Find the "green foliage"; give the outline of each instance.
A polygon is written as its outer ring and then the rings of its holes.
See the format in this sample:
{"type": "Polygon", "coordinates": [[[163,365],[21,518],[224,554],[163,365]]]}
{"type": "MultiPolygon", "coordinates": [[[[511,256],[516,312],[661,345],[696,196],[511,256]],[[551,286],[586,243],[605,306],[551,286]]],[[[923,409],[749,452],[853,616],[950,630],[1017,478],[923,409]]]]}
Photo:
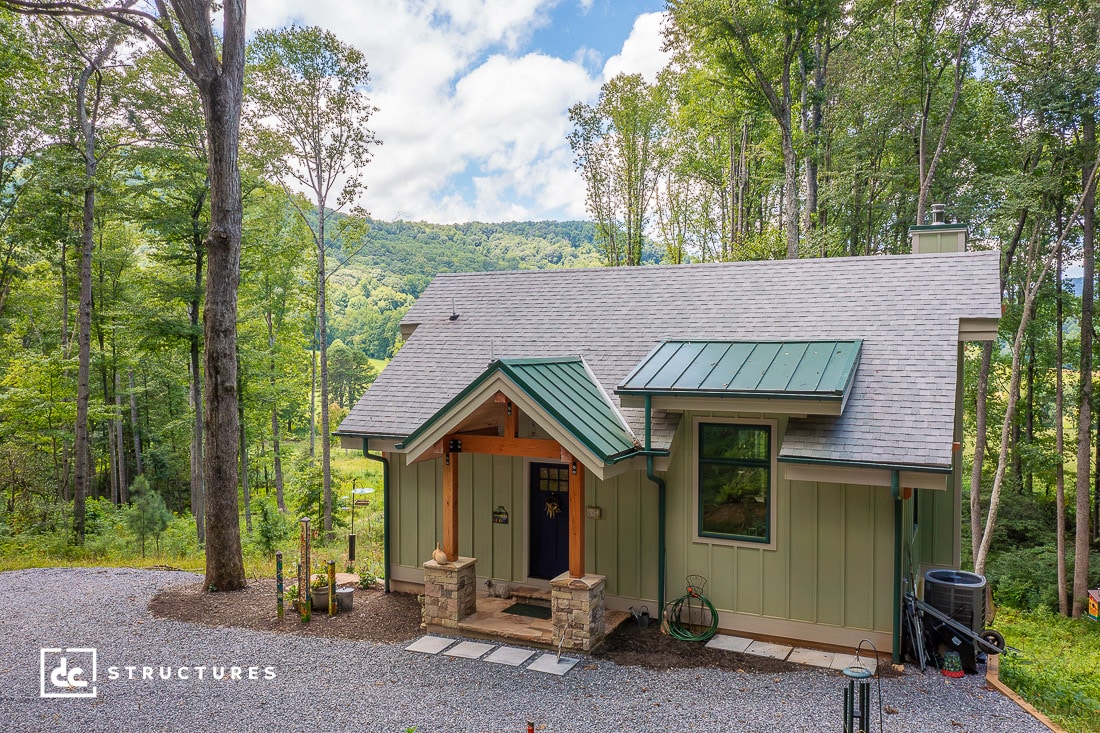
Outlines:
{"type": "Polygon", "coordinates": [[[294,524],[291,519],[279,511],[273,500],[265,497],[253,501],[254,512],[258,515],[257,520],[256,532],[257,542],[262,552],[268,557],[273,557],[278,549],[294,534],[294,524]]]}
{"type": "MultiPolygon", "coordinates": [[[[320,461],[303,452],[293,463],[292,485],[297,497],[295,508],[299,516],[305,515],[311,517],[311,527],[316,533],[323,525],[323,487],[320,461]]],[[[347,523],[341,514],[343,510],[343,498],[338,492],[334,492],[333,503],[333,528],[346,527],[347,523]]],[[[339,471],[333,470],[334,485],[340,481],[339,471]]]]}
{"type": "Polygon", "coordinates": [[[371,588],[378,582],[378,578],[373,573],[368,570],[361,570],[359,573],[359,583],[360,587],[367,589],[371,588]]]}
{"type": "Polygon", "coordinates": [[[1002,654],[1000,672],[1004,682],[1066,729],[1086,733],[1100,733],[1100,623],[1078,619],[1067,619],[1045,609],[1032,612],[1003,612],[998,615],[997,626],[1006,638],[1008,644],[1021,650],[1021,655],[1002,654]]]}
{"type": "Polygon", "coordinates": [[[159,538],[167,527],[173,515],[167,509],[159,492],[152,490],[144,476],[138,476],[131,485],[130,491],[134,501],[127,515],[126,522],[130,531],[140,539],[143,559],[145,555],[145,541],[150,535],[156,540],[159,552],[159,538]]]}

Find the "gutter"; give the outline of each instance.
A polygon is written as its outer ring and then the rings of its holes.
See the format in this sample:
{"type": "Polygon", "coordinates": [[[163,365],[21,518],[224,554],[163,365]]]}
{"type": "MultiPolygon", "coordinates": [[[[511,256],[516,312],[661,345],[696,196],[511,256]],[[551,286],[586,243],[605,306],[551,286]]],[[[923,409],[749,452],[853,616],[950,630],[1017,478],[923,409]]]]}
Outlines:
{"type": "Polygon", "coordinates": [[[902,621],[901,615],[902,561],[902,516],[903,504],[900,487],[899,471],[895,468],[891,473],[891,493],[894,499],[894,564],[893,599],[892,659],[894,664],[901,664],[901,643],[902,621]]]}
{"type": "Polygon", "coordinates": [[[655,451],[651,449],[651,395],[645,395],[644,449],[640,453],[646,456],[646,477],[657,486],[658,494],[658,594],[657,603],[659,615],[662,623],[664,617],[666,574],[666,520],[667,510],[666,481],[654,473],[654,456],[659,455],[669,455],[669,450],[655,451]]]}
{"type": "Polygon", "coordinates": [[[867,462],[810,457],[788,456],[781,455],[777,457],[777,462],[810,465],[833,466],[848,468],[858,468],[888,470],[893,472],[906,471],[939,474],[948,475],[952,473],[952,467],[948,466],[867,462]]]}
{"type": "Polygon", "coordinates": [[[364,436],[362,440],[362,451],[365,458],[382,464],[383,472],[383,558],[384,592],[388,594],[391,590],[390,585],[391,574],[390,569],[390,549],[389,534],[390,514],[389,510],[390,488],[390,467],[389,460],[383,455],[375,456],[368,451],[368,438],[364,436]]]}

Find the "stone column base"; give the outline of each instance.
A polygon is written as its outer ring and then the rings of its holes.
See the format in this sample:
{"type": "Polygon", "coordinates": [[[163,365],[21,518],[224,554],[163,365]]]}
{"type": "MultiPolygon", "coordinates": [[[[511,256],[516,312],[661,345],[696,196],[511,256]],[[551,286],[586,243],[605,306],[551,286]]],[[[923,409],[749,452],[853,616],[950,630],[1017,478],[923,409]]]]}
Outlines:
{"type": "Polygon", "coordinates": [[[555,640],[564,640],[562,647],[588,652],[601,643],[605,635],[605,576],[589,574],[581,578],[573,578],[567,572],[551,580],[552,594],[552,614],[555,640]]]}
{"type": "Polygon", "coordinates": [[[460,620],[476,612],[476,558],[460,557],[456,561],[440,565],[432,559],[424,563],[424,595],[423,620],[425,624],[455,628],[460,620]]]}

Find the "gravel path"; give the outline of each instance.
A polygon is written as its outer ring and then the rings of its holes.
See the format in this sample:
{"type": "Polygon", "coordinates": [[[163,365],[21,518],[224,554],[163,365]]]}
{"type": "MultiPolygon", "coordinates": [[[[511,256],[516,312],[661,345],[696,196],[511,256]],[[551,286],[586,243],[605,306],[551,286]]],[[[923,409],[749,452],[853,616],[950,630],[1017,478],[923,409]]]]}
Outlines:
{"type": "MultiPolygon", "coordinates": [[[[123,569],[51,569],[0,573],[0,731],[152,732],[157,731],[372,731],[400,733],[415,725],[418,733],[469,732],[522,733],[529,719],[544,731],[825,731],[842,729],[842,680],[837,673],[812,670],[778,677],[702,669],[657,672],[586,659],[564,678],[478,661],[416,655],[397,645],[339,641],[227,628],[209,628],[152,618],[146,607],[156,589],[195,580],[190,574],[123,569]],[[99,655],[96,699],[43,699],[39,697],[39,649],[95,647],[99,655]],[[212,667],[243,667],[240,680],[212,680],[212,667]],[[173,667],[173,679],[158,679],[161,665],[173,667]],[[154,667],[152,680],[141,680],[142,666],[154,667]],[[110,666],[118,668],[120,679],[107,679],[110,666]],[[255,680],[248,680],[248,666],[257,667],[255,680]],[[180,666],[191,680],[174,678],[180,666]],[[198,666],[207,668],[202,681],[196,679],[198,666]],[[265,679],[265,667],[273,667],[274,679],[265,679]],[[131,681],[125,666],[137,667],[131,681]]],[[[885,716],[885,731],[1039,733],[1048,730],[975,676],[951,682],[940,676],[914,674],[882,682],[883,702],[900,712],[885,716]]]]}

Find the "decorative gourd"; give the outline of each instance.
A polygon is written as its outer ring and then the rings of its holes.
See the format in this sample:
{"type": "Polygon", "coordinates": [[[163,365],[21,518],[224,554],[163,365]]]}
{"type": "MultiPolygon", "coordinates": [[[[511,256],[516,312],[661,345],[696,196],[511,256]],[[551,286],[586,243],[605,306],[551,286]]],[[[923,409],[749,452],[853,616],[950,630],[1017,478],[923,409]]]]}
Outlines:
{"type": "Polygon", "coordinates": [[[432,554],[432,557],[435,562],[440,565],[444,565],[447,564],[448,560],[446,552],[440,549],[438,541],[436,547],[432,554]]]}

